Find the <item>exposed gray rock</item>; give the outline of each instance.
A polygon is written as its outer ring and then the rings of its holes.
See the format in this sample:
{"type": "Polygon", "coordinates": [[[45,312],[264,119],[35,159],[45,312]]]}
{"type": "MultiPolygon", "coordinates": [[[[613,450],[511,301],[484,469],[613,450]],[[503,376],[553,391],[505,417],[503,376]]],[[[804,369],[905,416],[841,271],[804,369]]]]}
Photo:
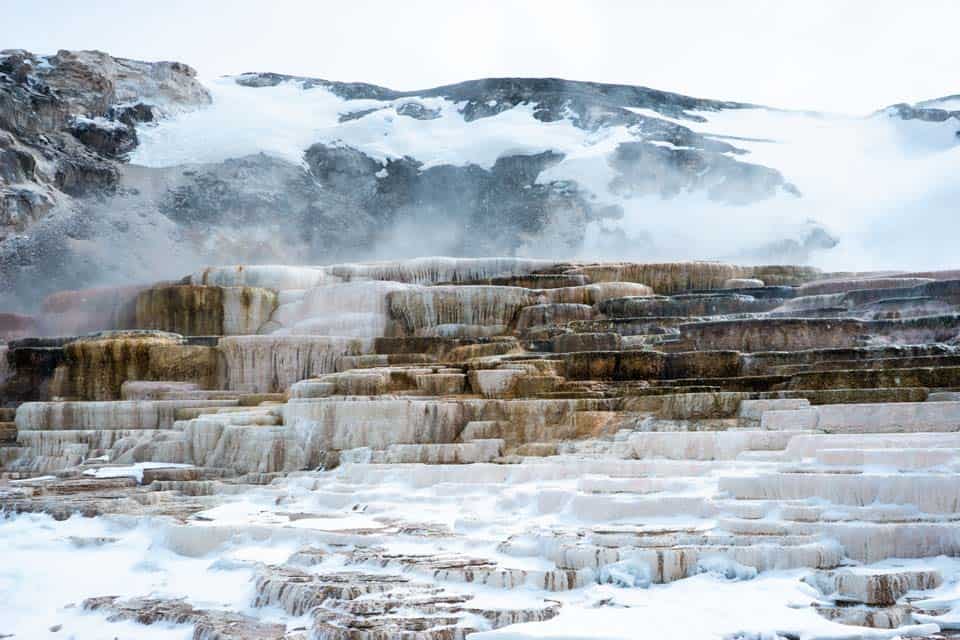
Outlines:
{"type": "Polygon", "coordinates": [[[440,117],[440,110],[436,109],[431,109],[420,103],[416,102],[406,102],[396,108],[397,114],[420,120],[432,120],[440,117]]]}
{"type": "Polygon", "coordinates": [[[956,137],[960,140],[960,110],[943,109],[940,105],[960,99],[958,94],[941,98],[919,102],[913,105],[901,103],[888,107],[881,112],[891,117],[895,117],[905,120],[917,120],[934,123],[942,123],[952,119],[957,126],[956,137]]]}
{"type": "Polygon", "coordinates": [[[125,122],[103,118],[91,118],[77,117],[70,126],[70,132],[85,145],[104,156],[112,158],[120,158],[134,149],[139,144],[135,128],[125,122]]]}
{"type": "MultiPolygon", "coordinates": [[[[301,166],[261,154],[209,165],[170,171],[163,181],[170,187],[158,194],[157,207],[162,214],[180,226],[185,236],[201,235],[218,239],[214,245],[222,249],[223,260],[237,260],[240,255],[256,261],[258,255],[278,256],[285,254],[298,261],[345,258],[350,255],[361,255],[372,248],[373,235],[377,230],[377,220],[361,206],[353,191],[367,174],[350,169],[351,161],[335,162],[328,175],[329,185],[319,181],[301,166]],[[223,230],[240,228],[248,229],[247,235],[223,234],[223,230]]],[[[376,178],[371,178],[370,190],[375,189],[376,178]]],[[[146,195],[130,197],[142,202],[146,195]]],[[[150,170],[144,178],[148,179],[156,173],[150,170]]]]}
{"type": "Polygon", "coordinates": [[[612,192],[629,197],[657,194],[665,198],[673,197],[685,191],[706,190],[709,198],[720,202],[743,205],[771,197],[781,190],[795,196],[801,195],[796,187],[786,181],[779,171],[759,165],[741,162],[720,153],[692,149],[664,147],[646,142],[620,143],[610,163],[619,173],[610,186],[612,192]]]}
{"type": "Polygon", "coordinates": [[[350,83],[272,73],[247,73],[237,77],[237,83],[249,87],[269,87],[291,80],[301,82],[304,88],[322,87],[344,99],[394,100],[407,97],[441,97],[463,104],[462,112],[468,121],[494,115],[524,103],[535,104],[537,117],[545,122],[558,120],[567,116],[569,111],[575,112],[577,125],[591,128],[616,123],[642,122],[646,119],[631,112],[625,108],[648,108],[667,116],[695,121],[704,119],[686,111],[743,108],[753,106],[746,103],[702,99],[638,86],[564,80],[556,78],[487,78],[422,90],[400,91],[365,83],[350,83]]]}
{"type": "Polygon", "coordinates": [[[958,120],[958,124],[960,124],[960,111],[951,111],[939,108],[935,108],[918,106],[914,106],[904,103],[889,106],[885,111],[889,114],[905,120],[911,120],[915,119],[930,122],[943,122],[949,119],[954,118],[958,120]]]}
{"type": "Polygon", "coordinates": [[[814,221],[808,221],[806,227],[797,238],[785,238],[744,252],[737,257],[757,262],[774,262],[781,261],[801,263],[807,263],[814,252],[833,248],[839,245],[839,240],[827,230],[814,221]]]}
{"type": "Polygon", "coordinates": [[[471,255],[510,253],[535,236],[543,237],[547,242],[573,249],[582,241],[584,227],[590,220],[619,215],[619,210],[606,207],[595,207],[576,185],[565,182],[538,183],[537,179],[543,170],[563,158],[555,152],[501,157],[489,170],[476,165],[457,166],[443,165],[426,168],[414,158],[390,159],[384,165],[353,148],[315,144],[306,151],[305,158],[312,175],[326,191],[335,193],[366,213],[366,218],[375,222],[372,248],[385,246],[395,235],[411,240],[417,227],[432,228],[435,240],[433,252],[471,255]]]}

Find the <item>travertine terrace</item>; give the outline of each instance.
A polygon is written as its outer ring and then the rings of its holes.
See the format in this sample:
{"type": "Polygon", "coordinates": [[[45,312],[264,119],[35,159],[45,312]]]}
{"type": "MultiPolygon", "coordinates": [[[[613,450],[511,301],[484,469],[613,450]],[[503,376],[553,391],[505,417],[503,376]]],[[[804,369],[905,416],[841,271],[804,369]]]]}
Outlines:
{"type": "Polygon", "coordinates": [[[0,619],[0,637],[107,637],[242,640],[441,640],[465,638],[851,638],[944,637],[960,626],[960,283],[958,272],[823,273],[809,267],[745,266],[707,262],[649,264],[568,262],[514,258],[426,258],[406,261],[305,266],[214,266],[174,281],[52,294],[34,316],[0,314],[0,532],[6,566],[26,577],[12,619],[0,619]]]}

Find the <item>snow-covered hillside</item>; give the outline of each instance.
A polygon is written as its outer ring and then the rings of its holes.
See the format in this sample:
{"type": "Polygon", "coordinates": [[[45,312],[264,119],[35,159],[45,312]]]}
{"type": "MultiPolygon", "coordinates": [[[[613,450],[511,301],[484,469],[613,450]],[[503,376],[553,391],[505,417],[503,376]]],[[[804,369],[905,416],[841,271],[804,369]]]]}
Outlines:
{"type": "MultiPolygon", "coordinates": [[[[775,110],[748,104],[701,99],[639,87],[546,79],[486,79],[419,91],[401,92],[371,85],[256,73],[198,81],[177,79],[176,99],[130,72],[110,76],[102,59],[79,58],[87,75],[115,77],[118,89],[108,93],[58,70],[77,61],[7,51],[0,73],[9,96],[50,86],[54,95],[78,93],[98,99],[64,101],[66,133],[81,149],[52,167],[40,161],[34,177],[12,170],[0,175],[5,205],[0,230],[0,272],[7,276],[0,294],[14,298],[43,281],[53,289],[172,276],[157,256],[174,256],[178,271],[218,262],[292,262],[319,264],[347,259],[408,257],[418,255],[492,255],[640,260],[729,259],[744,262],[806,262],[830,270],[943,267],[949,260],[951,240],[960,229],[955,210],[960,148],[960,104],[956,96],[854,116],[775,110]],[[77,153],[96,159],[99,169],[60,180],[61,165],[75,167],[77,153]]],[[[15,118],[2,124],[29,155],[41,155],[15,118]]],[[[135,63],[110,59],[125,69],[135,63]]]]}
{"type": "MultiPolygon", "coordinates": [[[[649,108],[624,106],[636,119],[622,118],[614,111],[588,113],[595,120],[585,125],[573,108],[566,104],[555,119],[539,119],[541,105],[534,101],[502,106],[496,98],[487,101],[491,115],[471,119],[465,108],[471,103],[450,97],[406,95],[389,99],[343,98],[329,87],[289,78],[267,87],[244,86],[234,78],[219,78],[207,84],[215,99],[210,107],[141,129],[141,146],[131,155],[131,163],[157,167],[193,163],[214,163],[263,151],[294,163],[304,162],[304,150],[314,144],[350,147],[379,163],[378,180],[389,178],[389,163],[415,158],[421,170],[443,166],[492,168],[499,158],[553,152],[561,157],[536,177],[537,184],[573,183],[588,193],[591,202],[621,209],[622,214],[590,221],[582,245],[571,248],[578,257],[742,257],[754,251],[759,259],[796,248],[783,241],[808,242],[810,261],[835,270],[869,266],[942,266],[936,261],[947,245],[930,246],[960,230],[960,224],[948,205],[960,194],[950,177],[960,171],[960,115],[936,122],[903,118],[893,109],[862,117],[730,105],[726,109],[711,103],[675,114],[662,104],[649,108]],[[720,172],[701,167],[695,176],[683,176],[684,152],[703,152],[709,142],[730,144],[717,152],[741,172],[752,163],[777,170],[789,184],[779,185],[767,172],[743,181],[738,171],[720,172]],[[620,166],[624,145],[643,142],[642,157],[625,170],[620,166]],[[660,131],[670,124],[697,142],[668,140],[660,131]],[[837,247],[822,235],[809,236],[811,229],[820,227],[840,242],[837,247]],[[736,195],[720,196],[725,185],[740,180],[736,195]]],[[[958,98],[922,103],[922,109],[960,109],[958,98]]],[[[542,245],[533,245],[524,251],[543,251],[542,245]]]]}

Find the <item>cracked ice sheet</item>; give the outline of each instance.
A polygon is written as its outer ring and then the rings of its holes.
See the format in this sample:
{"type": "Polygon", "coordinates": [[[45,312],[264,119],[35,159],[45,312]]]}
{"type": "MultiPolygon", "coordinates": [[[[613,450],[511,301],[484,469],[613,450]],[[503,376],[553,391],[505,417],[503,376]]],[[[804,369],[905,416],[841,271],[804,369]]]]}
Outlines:
{"type": "Polygon", "coordinates": [[[559,616],[547,622],[521,624],[471,635],[469,640],[622,640],[628,638],[656,638],[660,640],[716,640],[732,636],[759,640],[774,637],[774,633],[810,640],[873,639],[904,637],[921,637],[938,631],[936,624],[916,625],[890,630],[877,630],[838,624],[822,618],[809,604],[819,597],[815,589],[799,581],[806,571],[768,572],[750,581],[728,581],[706,573],[666,585],[655,585],[647,589],[618,588],[602,585],[564,594],[556,598],[564,603],[559,616]],[[593,605],[606,600],[610,606],[598,607],[593,605]]]}
{"type": "MultiPolygon", "coordinates": [[[[129,622],[105,623],[105,613],[83,611],[83,599],[101,595],[183,597],[198,608],[235,610],[266,620],[295,621],[277,610],[250,609],[253,598],[252,568],[235,562],[217,563],[222,554],[230,560],[230,554],[243,557],[263,555],[254,545],[233,544],[219,553],[191,558],[176,554],[164,545],[162,530],[145,519],[133,526],[127,518],[84,518],[77,516],[59,522],[46,515],[23,514],[0,520],[0,547],[3,551],[0,567],[0,634],[11,634],[17,639],[48,637],[82,640],[107,637],[119,640],[187,640],[193,637],[192,625],[159,624],[147,626],[129,622]],[[79,544],[70,538],[117,538],[115,542],[79,544]],[[48,630],[55,625],[63,625],[55,637],[48,630]]],[[[282,552],[289,555],[292,546],[282,552]]]]}

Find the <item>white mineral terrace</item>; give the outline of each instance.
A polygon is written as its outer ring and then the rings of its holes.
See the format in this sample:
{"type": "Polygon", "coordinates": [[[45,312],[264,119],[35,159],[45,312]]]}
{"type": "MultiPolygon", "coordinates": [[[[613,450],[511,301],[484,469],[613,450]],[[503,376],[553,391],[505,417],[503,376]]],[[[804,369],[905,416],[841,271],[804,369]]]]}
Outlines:
{"type": "Polygon", "coordinates": [[[960,303],[960,283],[947,274],[824,274],[802,267],[744,267],[714,263],[592,264],[519,259],[439,259],[313,267],[253,266],[209,268],[174,285],[57,294],[35,321],[49,335],[0,343],[0,637],[236,640],[677,639],[729,640],[943,638],[960,631],[960,303]],[[880,290],[895,300],[930,299],[946,313],[875,312],[880,290]],[[97,299],[104,333],[85,335],[97,299]]]}

